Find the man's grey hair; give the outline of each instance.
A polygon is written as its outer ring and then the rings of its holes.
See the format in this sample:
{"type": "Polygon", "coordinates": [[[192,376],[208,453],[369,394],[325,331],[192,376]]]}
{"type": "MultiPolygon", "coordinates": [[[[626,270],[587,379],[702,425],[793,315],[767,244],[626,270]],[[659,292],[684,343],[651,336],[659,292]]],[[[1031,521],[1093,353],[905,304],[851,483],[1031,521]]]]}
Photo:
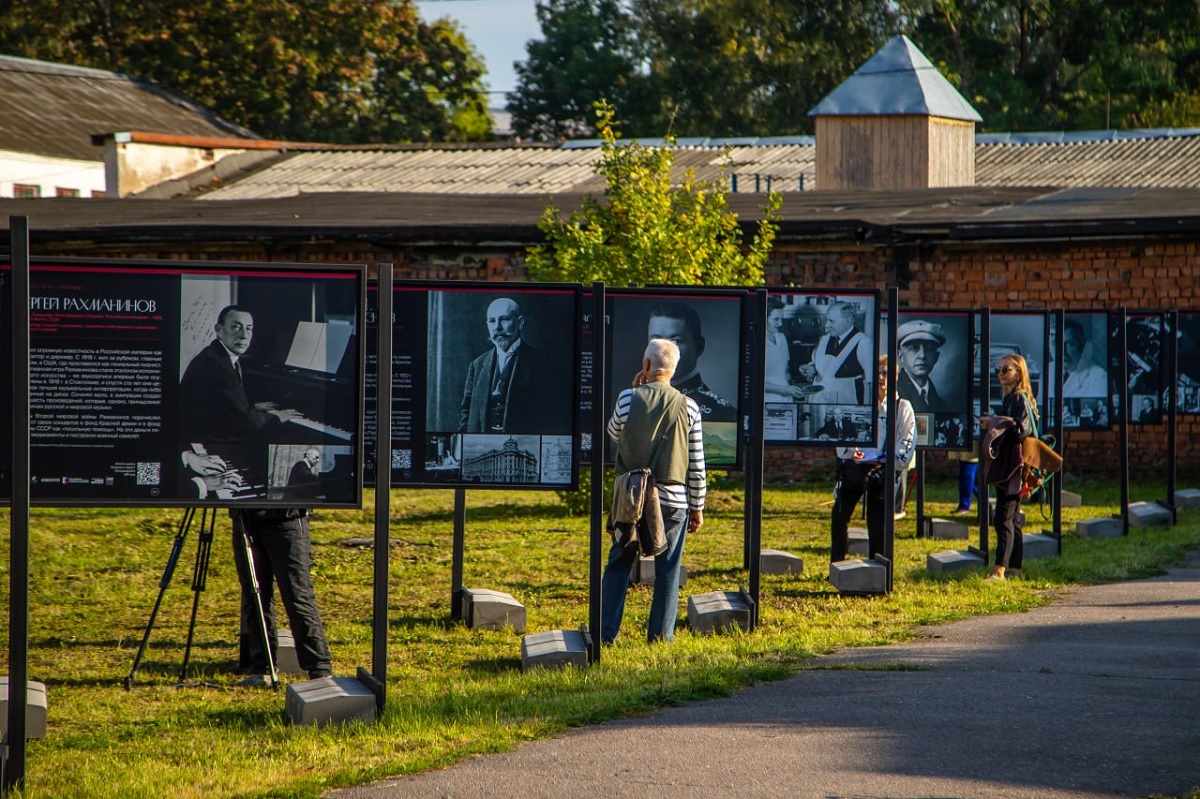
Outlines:
{"type": "Polygon", "coordinates": [[[648,343],[644,353],[644,358],[649,361],[652,371],[665,374],[669,377],[674,375],[680,358],[678,346],[672,341],[668,339],[652,339],[648,343]]]}

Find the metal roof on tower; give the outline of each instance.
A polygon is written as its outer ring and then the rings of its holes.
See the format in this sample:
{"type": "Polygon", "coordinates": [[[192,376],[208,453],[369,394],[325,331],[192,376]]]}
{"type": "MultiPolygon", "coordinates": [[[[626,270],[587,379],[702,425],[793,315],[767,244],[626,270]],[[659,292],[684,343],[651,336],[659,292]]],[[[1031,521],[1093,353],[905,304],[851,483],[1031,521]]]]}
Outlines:
{"type": "Polygon", "coordinates": [[[906,36],[900,35],[891,39],[874,55],[811,110],[809,116],[848,116],[919,115],[978,122],[982,121],[981,116],[906,36]]]}

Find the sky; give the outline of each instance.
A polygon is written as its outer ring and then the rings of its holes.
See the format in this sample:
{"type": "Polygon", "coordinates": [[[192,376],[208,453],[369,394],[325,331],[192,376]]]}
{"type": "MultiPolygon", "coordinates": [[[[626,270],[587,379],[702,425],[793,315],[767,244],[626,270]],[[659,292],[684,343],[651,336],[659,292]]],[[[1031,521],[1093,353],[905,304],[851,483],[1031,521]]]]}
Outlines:
{"type": "Polygon", "coordinates": [[[534,0],[415,0],[422,18],[429,22],[447,16],[459,22],[467,37],[484,58],[487,70],[484,80],[490,93],[490,105],[496,107],[505,105],[504,93],[515,88],[516,76],[511,63],[526,59],[525,43],[532,39],[540,38],[541,32],[536,17],[534,0]]]}

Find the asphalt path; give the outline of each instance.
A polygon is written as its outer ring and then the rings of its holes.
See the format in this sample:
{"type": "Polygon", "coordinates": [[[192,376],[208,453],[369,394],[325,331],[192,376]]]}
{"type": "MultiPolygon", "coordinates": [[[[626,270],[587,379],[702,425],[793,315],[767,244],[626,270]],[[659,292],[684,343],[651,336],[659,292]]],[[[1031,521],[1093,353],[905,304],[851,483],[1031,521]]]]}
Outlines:
{"type": "Polygon", "coordinates": [[[849,649],[817,660],[813,668],[786,680],[755,686],[724,699],[693,703],[648,716],[585,727],[505,753],[475,757],[452,767],[328,793],[329,799],[544,797],[555,799],[594,797],[754,797],[800,799],[1093,799],[1101,797],[1185,796],[1200,785],[1200,557],[1193,555],[1189,564],[1156,578],[1073,589],[1052,605],[1023,613],[982,617],[926,628],[920,638],[897,646],[849,649]]]}

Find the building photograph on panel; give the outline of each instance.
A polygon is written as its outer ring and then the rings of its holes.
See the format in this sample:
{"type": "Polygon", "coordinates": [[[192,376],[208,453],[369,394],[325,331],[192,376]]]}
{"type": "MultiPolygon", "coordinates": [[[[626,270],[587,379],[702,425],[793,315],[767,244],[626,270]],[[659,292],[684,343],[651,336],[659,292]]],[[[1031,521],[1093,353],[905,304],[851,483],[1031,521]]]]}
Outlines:
{"type": "Polygon", "coordinates": [[[765,404],[764,437],[769,444],[848,444],[875,441],[875,388],[880,312],[878,292],[837,292],[773,289],[769,290],[765,371],[765,404]]]}
{"type": "Polygon", "coordinates": [[[671,383],[677,390],[695,401],[702,415],[706,464],[712,468],[736,468],[740,465],[739,428],[743,402],[740,389],[744,377],[746,350],[743,339],[745,291],[632,289],[606,291],[610,322],[608,327],[606,420],[613,410],[619,391],[629,387],[635,374],[641,370],[642,358],[648,341],[658,338],[672,340],[680,350],[680,360],[671,383]]]}
{"type": "Polygon", "coordinates": [[[394,380],[393,483],[564,488],[574,485],[578,454],[575,432],[578,412],[579,324],[580,286],[573,285],[396,284],[395,350],[400,379],[394,380]]]}

